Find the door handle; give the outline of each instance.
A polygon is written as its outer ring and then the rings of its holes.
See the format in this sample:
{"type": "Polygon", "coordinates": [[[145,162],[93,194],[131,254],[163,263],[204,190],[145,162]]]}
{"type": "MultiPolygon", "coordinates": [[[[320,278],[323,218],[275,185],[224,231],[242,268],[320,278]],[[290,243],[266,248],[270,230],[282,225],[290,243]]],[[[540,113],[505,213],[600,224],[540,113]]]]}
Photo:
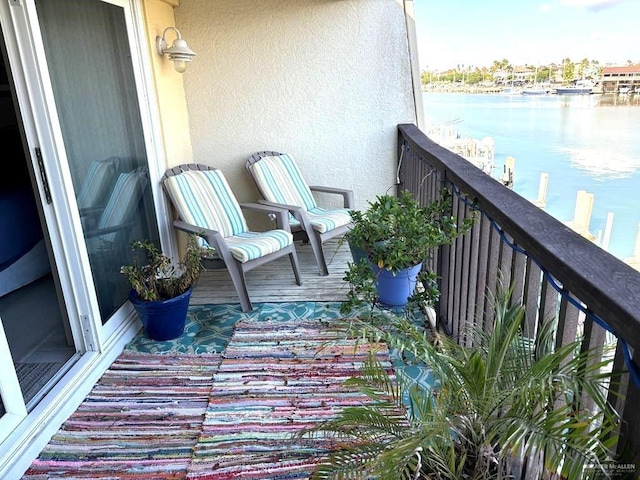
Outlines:
{"type": "Polygon", "coordinates": [[[48,181],[40,148],[36,146],[35,151],[36,157],[38,164],[39,169],[45,197],[47,204],[52,204],[52,199],[48,181]]]}

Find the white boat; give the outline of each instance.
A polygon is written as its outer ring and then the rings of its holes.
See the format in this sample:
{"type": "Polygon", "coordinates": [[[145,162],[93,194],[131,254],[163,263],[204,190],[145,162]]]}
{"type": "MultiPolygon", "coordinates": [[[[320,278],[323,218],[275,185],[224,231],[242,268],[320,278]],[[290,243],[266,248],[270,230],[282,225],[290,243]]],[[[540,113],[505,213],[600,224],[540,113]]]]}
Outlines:
{"type": "Polygon", "coordinates": [[[523,95],[544,95],[548,93],[547,89],[539,85],[533,85],[535,86],[528,87],[523,89],[522,92],[523,95]]]}
{"type": "Polygon", "coordinates": [[[557,94],[591,94],[594,87],[594,83],[588,80],[579,80],[574,84],[566,86],[558,87],[555,90],[557,94]]]}
{"type": "Polygon", "coordinates": [[[538,83],[538,67],[536,67],[533,85],[524,88],[521,93],[524,95],[544,95],[549,93],[549,89],[544,87],[538,83]]]}
{"type": "Polygon", "coordinates": [[[501,92],[502,95],[520,95],[523,91],[519,88],[513,87],[505,87],[501,92]]]}

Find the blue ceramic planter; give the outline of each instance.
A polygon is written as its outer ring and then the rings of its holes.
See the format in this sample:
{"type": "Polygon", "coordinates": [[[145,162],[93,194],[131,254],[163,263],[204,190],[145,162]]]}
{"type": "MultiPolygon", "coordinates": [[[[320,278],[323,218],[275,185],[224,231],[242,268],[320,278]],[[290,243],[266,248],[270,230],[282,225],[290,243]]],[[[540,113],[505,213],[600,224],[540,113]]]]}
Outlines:
{"type": "Polygon", "coordinates": [[[152,301],[143,301],[139,299],[135,290],[131,290],[129,298],[135,309],[148,335],[151,339],[159,341],[170,340],[181,336],[184,330],[192,290],[191,288],[179,296],[168,300],[152,301]]]}
{"type": "Polygon", "coordinates": [[[415,289],[417,281],[417,277],[422,267],[422,263],[413,267],[401,270],[394,275],[391,271],[374,266],[372,267],[376,280],[376,285],[378,292],[378,299],[381,304],[391,307],[402,307],[406,305],[410,296],[412,295],[415,289]]]}

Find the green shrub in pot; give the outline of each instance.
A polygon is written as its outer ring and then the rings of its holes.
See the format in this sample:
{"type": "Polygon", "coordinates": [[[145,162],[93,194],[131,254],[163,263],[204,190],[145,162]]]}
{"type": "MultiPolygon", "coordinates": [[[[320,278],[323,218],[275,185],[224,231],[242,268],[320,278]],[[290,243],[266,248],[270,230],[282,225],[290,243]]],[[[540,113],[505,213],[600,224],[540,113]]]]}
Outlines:
{"type": "MultiPolygon", "coordinates": [[[[419,203],[409,191],[403,191],[398,195],[387,195],[379,196],[363,211],[351,210],[353,228],[345,235],[352,251],[362,251],[365,258],[350,264],[344,279],[350,284],[349,301],[344,304],[344,311],[356,306],[375,303],[379,293],[376,288],[376,277],[383,269],[395,276],[403,270],[418,265],[431,258],[438,247],[451,243],[455,238],[469,230],[473,222],[473,218],[468,218],[459,223],[456,217],[452,216],[452,194],[446,189],[442,189],[440,199],[424,206],[419,203]]],[[[418,282],[421,286],[416,299],[431,305],[438,297],[435,273],[422,270],[418,276],[418,282]]]]}
{"type": "Polygon", "coordinates": [[[152,243],[148,241],[136,241],[131,244],[134,255],[131,265],[123,265],[120,272],[126,276],[133,290],[135,290],[139,299],[145,301],[155,301],[173,298],[184,293],[193,286],[199,277],[201,270],[202,251],[198,243],[197,236],[191,235],[188,241],[185,253],[180,263],[176,265],[152,243]]]}
{"type": "Polygon", "coordinates": [[[132,288],[129,295],[129,299],[133,306],[149,337],[154,340],[161,341],[173,339],[183,335],[193,286],[199,277],[201,269],[202,251],[195,235],[191,235],[184,255],[177,266],[150,241],[137,241],[132,244],[133,255],[132,264],[121,266],[121,273],[126,276],[132,288]]]}

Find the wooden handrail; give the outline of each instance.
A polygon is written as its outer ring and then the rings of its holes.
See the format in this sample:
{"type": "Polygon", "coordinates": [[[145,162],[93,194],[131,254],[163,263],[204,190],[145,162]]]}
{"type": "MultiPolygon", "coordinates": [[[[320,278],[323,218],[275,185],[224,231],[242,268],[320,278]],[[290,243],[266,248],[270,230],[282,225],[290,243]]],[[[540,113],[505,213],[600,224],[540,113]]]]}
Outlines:
{"type": "Polygon", "coordinates": [[[480,214],[472,230],[449,245],[440,248],[428,265],[438,276],[441,295],[435,309],[440,326],[459,343],[473,344],[465,329],[471,325],[490,331],[494,321],[492,307],[486,296],[497,292],[499,277],[515,290],[514,301],[522,301],[526,310],[526,329],[532,333],[545,322],[556,319],[556,345],[563,345],[580,339],[582,348],[591,352],[593,363],[602,358],[604,345],[611,340],[605,331],[613,332],[617,338],[613,372],[620,375],[620,381],[609,384],[609,400],[621,416],[617,452],[630,451],[640,465],[640,372],[640,273],[522,197],[463,158],[432,141],[413,124],[400,124],[398,130],[399,189],[410,190],[422,203],[436,199],[442,186],[455,192],[452,214],[459,219],[480,214]]]}
{"type": "Polygon", "coordinates": [[[550,215],[482,171],[464,159],[432,141],[413,124],[403,124],[398,126],[402,140],[424,155],[425,159],[449,182],[476,204],[479,210],[485,213],[492,219],[567,290],[584,303],[634,349],[640,349],[640,273],[619,259],[589,241],[550,215]]]}

